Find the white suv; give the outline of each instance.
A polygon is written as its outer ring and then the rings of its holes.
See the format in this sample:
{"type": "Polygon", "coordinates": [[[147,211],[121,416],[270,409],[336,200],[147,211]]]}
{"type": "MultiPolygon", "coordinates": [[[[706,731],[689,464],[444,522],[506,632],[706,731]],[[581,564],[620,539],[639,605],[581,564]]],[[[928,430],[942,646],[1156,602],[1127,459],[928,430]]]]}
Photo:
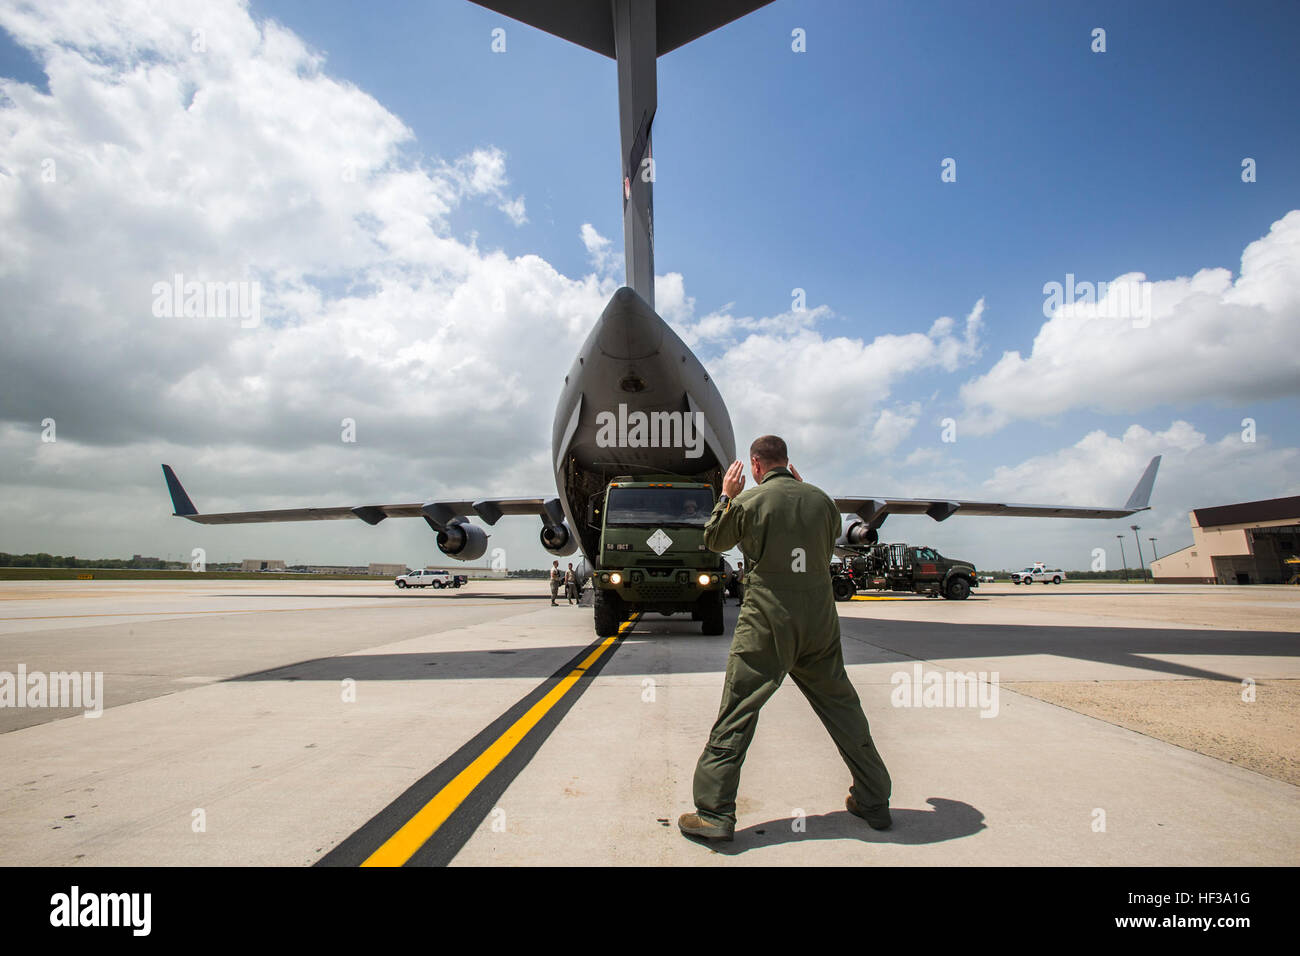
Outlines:
{"type": "Polygon", "coordinates": [[[444,570],[414,570],[397,577],[395,583],[398,588],[432,586],[436,588],[455,587],[456,583],[452,575],[444,570]]]}

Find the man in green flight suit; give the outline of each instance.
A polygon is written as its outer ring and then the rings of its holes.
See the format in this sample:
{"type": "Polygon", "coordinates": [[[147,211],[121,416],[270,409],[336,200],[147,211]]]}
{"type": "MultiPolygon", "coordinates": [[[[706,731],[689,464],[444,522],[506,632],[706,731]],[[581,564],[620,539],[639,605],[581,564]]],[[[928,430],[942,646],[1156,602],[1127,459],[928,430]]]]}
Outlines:
{"type": "Polygon", "coordinates": [[[694,775],[694,799],[698,812],[681,815],[678,826],[685,835],[729,841],[734,836],[736,803],[741,767],[754,734],[760,709],[789,673],[823,722],[853,776],[845,807],[877,830],[890,827],[890,777],[874,744],[857,694],[845,671],[837,612],[828,571],[835,541],[840,535],[841,517],[831,497],[803,480],[789,463],[785,441],[775,436],[762,436],[750,446],[750,465],[756,486],[741,495],[745,480],[742,462],[735,461],[725,474],[721,495],[704,530],[707,548],[721,553],[739,544],[747,563],[743,601],[730,649],[720,710],[694,775]]]}

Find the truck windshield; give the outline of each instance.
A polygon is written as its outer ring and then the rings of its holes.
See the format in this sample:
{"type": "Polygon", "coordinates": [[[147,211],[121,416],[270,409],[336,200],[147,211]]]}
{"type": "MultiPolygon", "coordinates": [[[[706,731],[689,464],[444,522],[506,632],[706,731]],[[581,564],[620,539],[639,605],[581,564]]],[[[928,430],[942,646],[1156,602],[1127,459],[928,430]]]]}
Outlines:
{"type": "Polygon", "coordinates": [[[608,526],[659,526],[704,527],[713,507],[713,494],[710,488],[628,488],[610,488],[606,521],[608,526]]]}

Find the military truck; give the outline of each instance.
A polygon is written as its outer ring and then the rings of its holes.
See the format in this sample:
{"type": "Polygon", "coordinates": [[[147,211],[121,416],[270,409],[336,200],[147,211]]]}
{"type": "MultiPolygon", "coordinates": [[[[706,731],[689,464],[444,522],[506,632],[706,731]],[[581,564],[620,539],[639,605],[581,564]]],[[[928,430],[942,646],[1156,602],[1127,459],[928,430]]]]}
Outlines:
{"type": "Polygon", "coordinates": [[[643,476],[636,479],[621,477],[610,482],[591,513],[600,528],[599,549],[591,572],[596,633],[601,636],[613,636],[630,614],[639,611],[665,614],[688,613],[702,624],[703,634],[715,635],[723,633],[723,607],[727,570],[720,555],[710,552],[704,544],[704,529],[715,502],[712,485],[666,477],[643,476]]]}
{"type": "Polygon", "coordinates": [[[976,571],[972,564],[943,556],[932,548],[895,543],[846,547],[836,546],[842,557],[840,564],[831,566],[833,594],[837,601],[849,601],[856,592],[865,590],[906,591],[954,600],[964,600],[979,583],[976,571]]]}

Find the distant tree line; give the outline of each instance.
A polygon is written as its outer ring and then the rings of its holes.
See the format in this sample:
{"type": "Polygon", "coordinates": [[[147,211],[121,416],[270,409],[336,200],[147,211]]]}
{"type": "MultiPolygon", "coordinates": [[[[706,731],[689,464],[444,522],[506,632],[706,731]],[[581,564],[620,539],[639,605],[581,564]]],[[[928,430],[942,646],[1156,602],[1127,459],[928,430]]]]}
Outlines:
{"type": "MultiPolygon", "coordinates": [[[[1086,571],[1064,570],[1067,578],[1077,580],[1113,580],[1120,581],[1125,580],[1142,579],[1143,573],[1141,569],[1135,568],[1128,568],[1127,572],[1123,569],[1114,569],[1103,571],[1086,571]]],[[[997,580],[1010,580],[1011,571],[1001,570],[994,571],[982,571],[978,573],[991,575],[997,580]]],[[[1146,578],[1151,580],[1151,572],[1149,567],[1146,571],[1146,578]]]]}
{"type": "Polygon", "coordinates": [[[189,567],[188,563],[167,561],[155,558],[109,559],[81,559],[74,556],[53,555],[46,553],[11,554],[0,551],[0,567],[31,568],[59,568],[146,569],[150,570],[185,569],[189,567]]]}

